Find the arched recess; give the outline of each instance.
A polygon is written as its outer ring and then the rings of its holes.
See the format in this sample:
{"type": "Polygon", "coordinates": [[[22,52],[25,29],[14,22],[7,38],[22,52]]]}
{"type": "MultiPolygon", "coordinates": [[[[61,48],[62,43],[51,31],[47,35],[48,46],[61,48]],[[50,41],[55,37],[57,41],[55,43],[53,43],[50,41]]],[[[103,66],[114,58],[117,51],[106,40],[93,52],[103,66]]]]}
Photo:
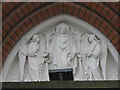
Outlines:
{"type": "MultiPolygon", "coordinates": [[[[17,60],[16,57],[20,43],[23,37],[24,38],[29,38],[35,34],[37,34],[39,32],[43,32],[47,30],[49,30],[50,27],[56,25],[61,22],[65,22],[71,25],[75,26],[84,31],[89,33],[89,32],[94,34],[99,38],[104,41],[107,41],[108,53],[108,58],[110,59],[107,59],[107,66],[106,68],[107,80],[117,80],[118,78],[118,53],[115,48],[107,38],[98,30],[97,29],[86,22],[82,20],[72,16],[64,14],[60,14],[62,15],[55,16],[49,19],[48,19],[45,21],[36,26],[24,35],[15,46],[12,50],[8,56],[4,65],[1,72],[2,77],[2,81],[5,82],[8,78],[8,81],[14,81],[14,76],[18,76],[17,79],[20,79],[18,78],[19,72],[19,68],[18,70],[14,67],[18,67],[18,65],[14,63],[17,60]],[[12,70],[12,69],[16,69],[17,72],[14,72],[14,70],[13,71],[12,75],[10,70],[12,70]],[[110,76],[111,72],[115,72],[112,75],[111,74],[110,76]]],[[[16,79],[15,81],[17,81],[16,79]]]]}

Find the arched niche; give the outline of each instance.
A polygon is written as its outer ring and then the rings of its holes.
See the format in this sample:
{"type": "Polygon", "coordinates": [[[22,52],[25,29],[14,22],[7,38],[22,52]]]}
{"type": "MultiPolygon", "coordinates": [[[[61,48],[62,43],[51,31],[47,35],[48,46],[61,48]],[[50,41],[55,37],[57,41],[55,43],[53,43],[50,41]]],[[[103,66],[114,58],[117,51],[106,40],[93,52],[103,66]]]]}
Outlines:
{"type": "MultiPolygon", "coordinates": [[[[23,37],[24,39],[24,37],[28,38],[32,37],[35,34],[44,33],[48,34],[46,33],[52,32],[51,29],[54,29],[54,25],[55,27],[58,23],[63,22],[67,23],[71,28],[74,27],[79,28],[79,30],[85,31],[87,33],[92,33],[96,35],[96,36],[102,40],[105,40],[107,43],[107,58],[106,73],[107,77],[106,75],[106,80],[118,80],[118,55],[119,55],[116,49],[115,48],[107,38],[98,30],[97,29],[86,22],[82,20],[72,16],[62,14],[62,15],[55,16],[43,22],[36,26],[24,35],[18,42],[12,50],[8,56],[4,65],[1,72],[2,80],[1,80],[2,82],[15,81],[19,81],[20,77],[18,76],[20,75],[19,70],[19,66],[18,62],[19,64],[18,57],[16,55],[18,51],[19,45],[23,37]]],[[[27,69],[27,62],[25,66],[27,69]]],[[[26,70],[26,74],[28,73],[26,70]]]]}

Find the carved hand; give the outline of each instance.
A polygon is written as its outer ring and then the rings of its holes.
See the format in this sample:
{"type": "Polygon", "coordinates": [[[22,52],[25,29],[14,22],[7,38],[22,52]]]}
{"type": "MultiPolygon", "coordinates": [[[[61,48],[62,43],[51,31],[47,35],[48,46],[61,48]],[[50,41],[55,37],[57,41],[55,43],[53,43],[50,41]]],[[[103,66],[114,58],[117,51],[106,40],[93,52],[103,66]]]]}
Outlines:
{"type": "Polygon", "coordinates": [[[77,57],[81,58],[81,55],[79,51],[76,51],[76,53],[77,57]]]}
{"type": "Polygon", "coordinates": [[[45,51],[43,54],[43,57],[46,58],[49,56],[49,53],[45,51]]]}
{"type": "Polygon", "coordinates": [[[90,52],[85,55],[89,57],[93,55],[91,52],[90,52]]]}
{"type": "Polygon", "coordinates": [[[35,53],[28,53],[29,56],[36,56],[37,55],[36,51],[35,53]]]}
{"type": "Polygon", "coordinates": [[[51,61],[47,58],[44,59],[46,63],[50,63],[51,61]]]}
{"type": "Polygon", "coordinates": [[[74,58],[75,54],[74,52],[70,52],[69,54],[68,52],[68,56],[70,59],[74,58]]]}

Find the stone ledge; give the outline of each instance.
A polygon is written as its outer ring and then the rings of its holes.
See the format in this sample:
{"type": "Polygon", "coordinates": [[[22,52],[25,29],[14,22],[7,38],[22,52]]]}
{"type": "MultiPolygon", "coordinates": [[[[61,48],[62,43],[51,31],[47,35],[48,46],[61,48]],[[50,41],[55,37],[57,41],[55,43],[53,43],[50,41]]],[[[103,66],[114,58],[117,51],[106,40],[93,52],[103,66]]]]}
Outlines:
{"type": "Polygon", "coordinates": [[[120,81],[51,81],[49,82],[3,82],[2,85],[2,89],[30,89],[28,88],[32,89],[30,88],[34,89],[37,88],[35,89],[42,88],[119,88],[120,82],[120,81]]]}

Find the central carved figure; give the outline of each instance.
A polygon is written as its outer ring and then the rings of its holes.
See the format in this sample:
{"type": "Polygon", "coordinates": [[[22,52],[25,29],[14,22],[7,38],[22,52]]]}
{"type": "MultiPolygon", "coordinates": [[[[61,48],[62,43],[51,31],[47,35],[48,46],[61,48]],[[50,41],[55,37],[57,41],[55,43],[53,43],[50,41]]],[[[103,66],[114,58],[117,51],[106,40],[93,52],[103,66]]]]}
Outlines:
{"type": "Polygon", "coordinates": [[[50,46],[48,50],[48,53],[49,51],[51,57],[52,57],[51,59],[55,68],[61,69],[70,68],[70,67],[69,63],[70,59],[74,58],[76,50],[76,48],[74,44],[74,40],[73,42],[71,35],[70,37],[70,31],[68,25],[64,23],[59,23],[61,24],[58,24],[56,28],[56,32],[50,44],[50,46]]]}

